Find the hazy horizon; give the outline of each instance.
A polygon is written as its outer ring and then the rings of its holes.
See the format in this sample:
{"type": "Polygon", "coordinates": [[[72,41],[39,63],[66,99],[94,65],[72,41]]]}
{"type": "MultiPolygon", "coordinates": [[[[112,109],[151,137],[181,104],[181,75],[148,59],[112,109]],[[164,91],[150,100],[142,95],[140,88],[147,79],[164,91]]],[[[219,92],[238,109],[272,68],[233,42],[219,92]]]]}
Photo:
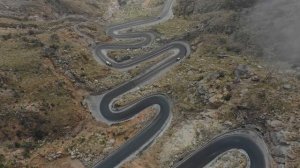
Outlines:
{"type": "Polygon", "coordinates": [[[291,0],[287,1],[283,0],[264,0],[257,3],[246,17],[245,16],[247,27],[254,35],[254,39],[264,50],[264,56],[272,59],[277,58],[280,60],[289,61],[300,63],[300,32],[299,34],[300,26],[300,0],[291,0]]]}

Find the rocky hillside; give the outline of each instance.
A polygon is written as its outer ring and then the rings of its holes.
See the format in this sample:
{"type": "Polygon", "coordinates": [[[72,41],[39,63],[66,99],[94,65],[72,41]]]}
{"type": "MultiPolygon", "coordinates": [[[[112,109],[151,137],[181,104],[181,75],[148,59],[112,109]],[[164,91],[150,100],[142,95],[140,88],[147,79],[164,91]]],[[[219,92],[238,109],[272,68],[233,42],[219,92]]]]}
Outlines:
{"type": "MultiPolygon", "coordinates": [[[[130,138],[149,122],[154,114],[154,110],[150,108],[133,120],[110,127],[94,120],[83,103],[84,97],[92,93],[104,92],[132,78],[148,67],[158,62],[158,58],[126,72],[119,72],[94,62],[90,46],[94,42],[115,42],[111,38],[106,36],[104,30],[107,25],[139,17],[155,15],[160,11],[163,0],[37,0],[19,1],[0,0],[0,154],[0,167],[88,167],[130,138]]],[[[264,138],[274,159],[274,165],[280,165],[284,167],[296,167],[300,164],[299,123],[300,96],[299,91],[300,84],[299,69],[279,69],[258,57],[262,52],[261,48],[250,39],[251,35],[246,31],[241,21],[256,2],[247,0],[177,0],[174,9],[174,18],[166,22],[147,29],[157,32],[161,38],[147,49],[132,51],[123,50],[110,52],[111,56],[119,61],[133,57],[140,53],[146,52],[175,39],[184,39],[191,44],[193,52],[187,59],[167,72],[159,79],[124,96],[116,104],[121,106],[149,94],[159,92],[167,93],[173,101],[173,120],[168,130],[153,145],[124,167],[170,167],[190,151],[204,144],[220,133],[233,129],[246,127],[257,130],[264,138]]],[[[246,167],[246,158],[239,151],[231,151],[218,160],[212,167],[246,167]]]]}
{"type": "Polygon", "coordinates": [[[47,20],[52,19],[58,19],[66,15],[75,14],[79,14],[93,16],[97,16],[101,17],[106,11],[105,10],[111,2],[110,0],[94,1],[96,0],[84,0],[86,1],[75,0],[27,0],[29,1],[17,0],[12,1],[8,0],[0,0],[0,14],[4,16],[16,17],[20,17],[26,19],[32,19],[36,20],[47,19],[47,20]]]}

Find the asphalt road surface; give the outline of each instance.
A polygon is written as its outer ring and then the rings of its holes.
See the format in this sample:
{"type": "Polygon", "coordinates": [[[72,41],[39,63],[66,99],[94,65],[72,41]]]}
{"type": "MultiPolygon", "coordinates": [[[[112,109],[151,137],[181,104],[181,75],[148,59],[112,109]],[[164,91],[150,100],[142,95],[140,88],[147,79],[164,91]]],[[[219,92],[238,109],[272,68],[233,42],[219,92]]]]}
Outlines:
{"type": "MultiPolygon", "coordinates": [[[[106,52],[110,50],[121,49],[135,49],[142,48],[152,43],[156,37],[154,33],[150,32],[143,32],[129,33],[125,31],[130,28],[153,25],[169,19],[172,15],[172,7],[174,0],[167,0],[162,11],[158,17],[138,20],[112,26],[107,29],[107,34],[113,38],[125,40],[128,39],[139,39],[139,42],[132,44],[97,44],[94,48],[94,55],[97,61],[104,63],[112,68],[121,69],[126,69],[131,68],[140,63],[159,56],[169,51],[173,53],[158,64],[149,69],[133,79],[101,95],[93,95],[86,99],[90,110],[96,119],[103,121],[109,124],[113,124],[123,122],[132,118],[146,108],[156,105],[158,107],[157,114],[150,124],[146,126],[136,135],[109,155],[94,165],[95,168],[110,168],[117,167],[129,159],[148,146],[164,131],[171,120],[171,105],[167,96],[163,94],[152,95],[144,98],[124,108],[116,110],[113,107],[115,99],[127,92],[148,81],[173,65],[180,62],[190,54],[190,45],[183,41],[175,41],[165,45],[158,49],[140,56],[135,57],[129,60],[122,62],[116,62],[107,56],[106,52]]],[[[203,167],[223,153],[231,149],[240,149],[245,151],[250,159],[251,163],[251,168],[264,168],[268,167],[268,159],[267,150],[262,140],[254,133],[250,131],[241,130],[222,135],[211,142],[203,148],[201,148],[178,163],[175,167],[184,168],[190,168],[203,167]]]]}
{"type": "Polygon", "coordinates": [[[249,130],[234,130],[236,131],[229,132],[220,136],[212,140],[207,144],[203,147],[198,149],[180,162],[174,167],[179,168],[200,168],[204,167],[214,160],[219,157],[227,151],[234,149],[240,150],[247,154],[248,160],[248,166],[251,168],[269,168],[270,164],[269,162],[270,158],[267,147],[262,138],[257,134],[253,131],[249,130]]]}

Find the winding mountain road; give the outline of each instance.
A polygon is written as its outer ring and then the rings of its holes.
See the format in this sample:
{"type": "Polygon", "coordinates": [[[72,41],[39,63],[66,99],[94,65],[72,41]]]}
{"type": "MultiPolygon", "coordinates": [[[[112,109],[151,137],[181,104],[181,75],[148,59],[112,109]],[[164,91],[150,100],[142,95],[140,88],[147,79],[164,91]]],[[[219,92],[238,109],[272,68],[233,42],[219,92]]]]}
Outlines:
{"type": "Polygon", "coordinates": [[[198,149],[180,162],[174,167],[179,168],[200,168],[204,167],[221,156],[227,151],[234,149],[240,150],[247,154],[248,162],[248,166],[251,168],[270,168],[271,166],[269,162],[270,158],[267,147],[262,138],[255,132],[250,130],[244,129],[245,130],[239,129],[241,130],[236,130],[219,136],[212,140],[207,144],[203,147],[198,149]]]}
{"type": "MultiPolygon", "coordinates": [[[[112,37],[118,39],[139,39],[140,42],[133,44],[102,44],[94,46],[94,57],[98,62],[107,64],[113,68],[120,69],[126,69],[131,68],[140,63],[149,59],[160,56],[164,53],[169,52],[173,52],[169,56],[159,63],[133,79],[101,95],[91,95],[86,100],[89,108],[95,118],[108,124],[113,124],[123,122],[129,120],[146,108],[156,105],[158,107],[157,114],[150,124],[146,126],[135,136],[102,160],[95,164],[94,168],[110,168],[117,167],[151,144],[167,127],[171,120],[171,106],[168,97],[163,94],[152,95],[144,98],[132,104],[117,111],[113,107],[116,98],[144,83],[163,71],[181,61],[190,54],[190,48],[188,43],[181,41],[175,41],[147,54],[133,58],[123,62],[116,62],[107,56],[106,52],[109,50],[120,49],[136,49],[144,47],[152,43],[156,37],[152,32],[146,32],[128,33],[124,31],[130,28],[153,25],[168,19],[174,15],[171,10],[174,0],[166,0],[164,7],[160,15],[156,17],[140,20],[133,21],[112,26],[107,29],[107,34],[112,37]]],[[[269,167],[267,149],[262,140],[258,135],[251,131],[247,130],[239,130],[222,135],[211,141],[208,145],[196,151],[191,155],[177,164],[176,167],[182,168],[203,167],[223,153],[231,149],[242,149],[247,153],[251,163],[251,168],[265,168],[269,167]]]]}

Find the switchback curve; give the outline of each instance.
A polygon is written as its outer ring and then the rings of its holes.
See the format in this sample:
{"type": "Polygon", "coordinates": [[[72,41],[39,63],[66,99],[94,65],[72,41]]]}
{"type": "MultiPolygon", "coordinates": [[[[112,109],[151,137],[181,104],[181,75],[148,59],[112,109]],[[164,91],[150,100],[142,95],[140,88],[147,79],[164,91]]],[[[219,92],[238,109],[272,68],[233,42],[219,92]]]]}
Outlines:
{"type": "Polygon", "coordinates": [[[108,35],[117,39],[139,39],[140,43],[130,44],[103,44],[95,46],[94,53],[95,58],[100,62],[105,63],[113,68],[120,69],[125,69],[130,68],[139,63],[161,55],[167,52],[172,52],[172,54],[159,63],[135,78],[101,95],[88,97],[87,102],[90,110],[96,119],[103,121],[109,124],[119,123],[130,119],[139,113],[144,109],[155,105],[159,107],[156,115],[150,124],[145,127],[135,136],[103,160],[99,161],[94,167],[101,168],[109,168],[116,167],[147,146],[164,130],[170,121],[171,117],[171,108],[169,100],[165,95],[161,94],[152,95],[144,98],[143,99],[117,111],[112,108],[114,99],[142,84],[146,82],[162,71],[179,62],[186,56],[190,54],[190,49],[188,43],[181,41],[177,41],[167,44],[160,48],[144,55],[136,57],[124,62],[116,62],[108,57],[106,53],[107,50],[120,49],[134,49],[141,48],[148,45],[154,41],[155,35],[151,32],[128,33],[120,32],[133,27],[155,24],[165,20],[172,16],[171,8],[174,0],[167,0],[161,13],[158,17],[151,18],[142,20],[138,20],[122,24],[112,26],[107,29],[107,33],[108,35]]]}
{"type": "Polygon", "coordinates": [[[174,166],[177,168],[202,168],[208,165],[213,161],[219,158],[223,154],[228,151],[233,149],[240,150],[247,156],[248,160],[248,167],[253,168],[270,168],[271,166],[269,162],[270,158],[267,147],[262,138],[255,132],[249,129],[238,129],[240,130],[235,130],[221,135],[217,137],[212,140],[207,144],[200,148],[196,150],[188,156],[174,166]]]}
{"type": "MultiPolygon", "coordinates": [[[[98,62],[107,64],[113,68],[120,69],[128,69],[142,62],[158,56],[168,51],[172,51],[173,54],[148,70],[131,80],[101,95],[91,95],[86,99],[90,110],[95,118],[109,124],[113,124],[123,122],[132,118],[146,108],[155,105],[159,106],[157,114],[151,123],[145,127],[139,133],[108,156],[94,165],[95,168],[111,168],[120,166],[123,162],[127,160],[149,145],[158,135],[162,133],[170,121],[171,117],[171,108],[169,100],[164,94],[158,94],[146,97],[126,107],[116,111],[112,108],[115,98],[120,96],[151,79],[162,71],[180,61],[185,57],[190,54],[190,47],[186,42],[180,41],[175,41],[164,46],[156,50],[141,56],[135,57],[127,61],[121,62],[116,62],[107,56],[107,50],[122,49],[135,49],[145,47],[154,41],[155,35],[151,32],[144,32],[130,33],[122,31],[130,28],[156,24],[162,21],[166,20],[172,16],[172,12],[171,8],[174,0],[167,0],[161,14],[157,17],[150,18],[141,20],[137,20],[112,26],[107,29],[107,34],[112,37],[118,39],[139,39],[140,43],[130,44],[102,44],[94,46],[94,56],[98,62]]],[[[175,167],[182,168],[203,167],[223,153],[231,149],[240,149],[245,151],[250,159],[251,163],[251,168],[267,168],[269,164],[268,161],[268,155],[266,147],[261,139],[254,132],[243,130],[223,134],[204,147],[199,149],[182,161],[178,163],[175,167]]]]}

